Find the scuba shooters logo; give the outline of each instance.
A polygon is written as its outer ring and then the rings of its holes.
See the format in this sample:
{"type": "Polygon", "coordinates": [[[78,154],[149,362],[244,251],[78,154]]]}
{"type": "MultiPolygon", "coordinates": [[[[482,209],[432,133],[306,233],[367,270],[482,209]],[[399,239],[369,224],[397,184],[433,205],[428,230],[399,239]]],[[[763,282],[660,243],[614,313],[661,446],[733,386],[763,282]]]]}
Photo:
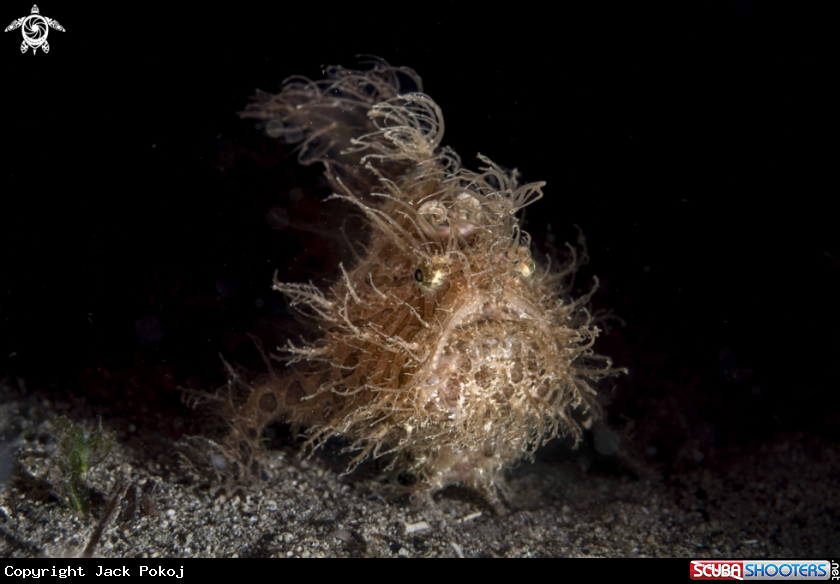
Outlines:
{"type": "Polygon", "coordinates": [[[696,580],[819,580],[840,579],[836,576],[837,572],[832,567],[836,568],[838,563],[825,560],[692,560],[690,566],[690,579],[696,580]]]}
{"type": "Polygon", "coordinates": [[[49,27],[65,33],[65,29],[57,21],[40,15],[40,11],[37,5],[33,5],[30,15],[14,20],[10,25],[5,28],[4,33],[21,28],[23,37],[23,41],[20,47],[22,53],[24,53],[31,47],[34,55],[40,47],[44,53],[48,53],[50,49],[47,39],[49,27]]]}

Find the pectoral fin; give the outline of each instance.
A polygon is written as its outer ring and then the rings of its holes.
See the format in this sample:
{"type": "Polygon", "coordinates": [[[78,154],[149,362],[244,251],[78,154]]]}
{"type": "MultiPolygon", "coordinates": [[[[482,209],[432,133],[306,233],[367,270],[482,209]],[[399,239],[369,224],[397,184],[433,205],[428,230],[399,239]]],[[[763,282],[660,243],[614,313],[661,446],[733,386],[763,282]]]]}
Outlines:
{"type": "Polygon", "coordinates": [[[65,30],[63,26],[59,24],[56,20],[52,19],[46,18],[48,25],[54,29],[60,31],[64,32],[65,30]]]}
{"type": "Polygon", "coordinates": [[[7,32],[19,28],[23,21],[23,17],[12,22],[10,25],[5,28],[4,32],[7,32]]]}

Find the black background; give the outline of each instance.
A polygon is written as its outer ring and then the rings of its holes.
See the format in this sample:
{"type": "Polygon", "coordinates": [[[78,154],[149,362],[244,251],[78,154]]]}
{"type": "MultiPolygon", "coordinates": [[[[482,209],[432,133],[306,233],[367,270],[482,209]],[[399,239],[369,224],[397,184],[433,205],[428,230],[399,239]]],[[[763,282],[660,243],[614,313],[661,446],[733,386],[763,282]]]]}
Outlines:
{"type": "MultiPolygon", "coordinates": [[[[180,409],[177,385],[209,388],[225,380],[218,353],[257,368],[260,362],[246,334],[257,333],[271,348],[297,330],[280,297],[269,289],[274,269],[286,280],[326,282],[340,257],[340,207],[319,202],[330,193],[315,169],[299,168],[290,147],[272,142],[238,115],[256,88],[275,90],[292,73],[318,79],[325,64],[357,65],[364,53],[415,69],[445,114],[446,140],[474,169],[476,151],[521,172],[525,181],[547,180],[546,197],[527,210],[527,227],[540,247],[550,225],[559,243],[576,238],[576,223],[587,237],[591,259],[580,282],[597,273],[601,280],[594,307],[609,308],[626,321],[598,344],[631,374],[604,383],[610,425],[620,429],[653,464],[700,464],[710,452],[743,447],[786,433],[806,432],[837,439],[840,425],[836,403],[840,341],[840,246],[836,226],[837,185],[829,168],[835,146],[829,88],[837,69],[828,49],[828,18],[799,2],[786,7],[740,0],[720,3],[675,3],[659,8],[586,2],[588,9],[543,4],[385,3],[272,3],[266,6],[232,3],[223,9],[179,3],[98,11],[69,3],[39,4],[42,14],[58,20],[68,31],[50,31],[50,54],[19,54],[20,31],[1,34],[3,151],[0,166],[0,375],[86,398],[104,408],[120,402],[127,386],[152,407],[180,409]],[[290,227],[271,230],[265,217],[274,206],[288,210],[290,227]],[[103,371],[130,381],[102,392],[103,371]],[[289,196],[295,186],[303,192],[300,202],[289,196]]],[[[2,19],[9,21],[29,13],[29,4],[4,3],[2,19]]]]}

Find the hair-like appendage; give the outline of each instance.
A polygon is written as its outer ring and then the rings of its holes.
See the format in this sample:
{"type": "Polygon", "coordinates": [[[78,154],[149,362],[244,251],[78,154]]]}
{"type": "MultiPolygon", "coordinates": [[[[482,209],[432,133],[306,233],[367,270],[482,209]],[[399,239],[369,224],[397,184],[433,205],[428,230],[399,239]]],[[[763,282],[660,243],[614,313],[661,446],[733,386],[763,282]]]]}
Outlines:
{"type": "MultiPolygon", "coordinates": [[[[281,93],[273,95],[260,90],[241,115],[250,118],[269,120],[266,129],[269,135],[283,139],[287,143],[297,144],[298,160],[303,166],[321,162],[325,167],[325,173],[335,189],[339,189],[338,180],[359,195],[378,185],[378,176],[361,163],[361,154],[352,146],[355,139],[378,132],[380,128],[369,115],[374,106],[388,101],[403,93],[422,90],[421,78],[408,67],[393,67],[378,59],[373,59],[371,69],[364,72],[349,70],[339,66],[327,67],[325,79],[316,81],[297,76],[285,79],[281,93]]],[[[374,166],[381,175],[395,177],[400,175],[409,167],[397,159],[379,160],[374,166]]]]}
{"type": "Polygon", "coordinates": [[[347,472],[365,458],[392,455],[392,467],[413,472],[428,491],[456,482],[476,489],[496,503],[501,470],[556,436],[571,435],[579,439],[581,431],[571,412],[599,413],[593,382],[621,371],[591,349],[599,332],[586,306],[588,296],[573,300],[564,285],[579,263],[572,247],[572,262],[558,270],[536,265],[530,252],[530,237],[520,229],[517,211],[541,198],[543,183],[517,184],[516,171],[507,172],[480,155],[484,166],[478,173],[462,168],[456,153],[441,147],[444,127],[440,109],[429,96],[418,92],[400,94],[402,75],[421,88],[415,72],[376,61],[370,70],[362,72],[333,67],[324,81],[290,78],[279,95],[259,94],[243,115],[265,119],[285,132],[298,132],[300,163],[322,162],[338,197],[358,207],[371,226],[366,255],[348,268],[327,292],[310,285],[274,281],[274,287],[313,322],[314,340],[301,344],[288,343],[275,358],[288,366],[251,387],[242,401],[230,400],[223,414],[232,421],[231,450],[256,448],[266,425],[280,416],[307,433],[307,448],[314,451],[330,437],[341,436],[357,454],[347,472]]]}

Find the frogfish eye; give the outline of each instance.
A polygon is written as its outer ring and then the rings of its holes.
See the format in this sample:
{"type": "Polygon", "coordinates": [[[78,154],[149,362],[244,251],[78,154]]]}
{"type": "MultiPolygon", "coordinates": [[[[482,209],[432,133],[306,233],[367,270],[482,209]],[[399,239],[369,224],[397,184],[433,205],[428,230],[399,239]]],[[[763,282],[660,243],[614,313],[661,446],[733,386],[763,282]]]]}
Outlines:
{"type": "Polygon", "coordinates": [[[418,268],[417,268],[414,274],[415,281],[419,283],[422,283],[424,279],[424,275],[422,269],[418,268]]]}

